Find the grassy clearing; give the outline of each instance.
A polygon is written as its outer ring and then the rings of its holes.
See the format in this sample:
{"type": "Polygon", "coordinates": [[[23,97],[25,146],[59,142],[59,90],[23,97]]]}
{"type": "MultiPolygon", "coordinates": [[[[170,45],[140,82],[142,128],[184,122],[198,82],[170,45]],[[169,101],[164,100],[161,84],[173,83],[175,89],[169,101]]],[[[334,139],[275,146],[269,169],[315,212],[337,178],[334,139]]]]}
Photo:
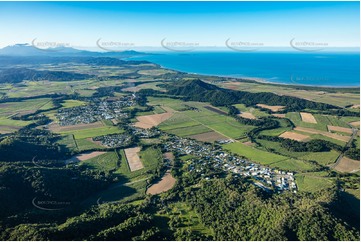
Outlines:
{"type": "Polygon", "coordinates": [[[236,105],[232,105],[234,106],[241,112],[248,112],[252,113],[255,117],[259,118],[260,117],[264,117],[269,116],[269,114],[265,112],[259,110],[259,109],[252,107],[247,107],[243,104],[234,104],[236,105]]]}
{"type": "Polygon", "coordinates": [[[76,142],[78,149],[79,152],[88,150],[92,149],[103,148],[105,147],[98,145],[97,144],[86,139],[76,139],[76,142]]]}
{"type": "Polygon", "coordinates": [[[118,133],[122,133],[123,131],[114,126],[104,126],[102,127],[89,129],[77,130],[62,132],[62,134],[74,134],[75,139],[80,140],[78,139],[83,139],[87,138],[92,137],[103,135],[118,133]]]}
{"type": "Polygon", "coordinates": [[[180,227],[184,229],[189,230],[193,233],[200,234],[202,234],[206,236],[210,236],[213,234],[212,230],[207,227],[203,225],[200,218],[194,210],[192,210],[190,206],[189,207],[186,203],[180,202],[178,202],[171,205],[171,211],[167,212],[165,213],[167,214],[158,214],[157,213],[156,218],[162,219],[160,218],[166,218],[166,220],[169,220],[176,217],[179,219],[180,223],[180,227]]]}
{"type": "Polygon", "coordinates": [[[299,191],[310,192],[315,192],[324,189],[332,187],[334,185],[334,181],[332,179],[314,175],[302,174],[297,174],[295,175],[296,181],[296,183],[298,187],[299,191]]]}
{"type": "Polygon", "coordinates": [[[289,158],[284,156],[275,154],[252,147],[243,144],[238,142],[234,142],[236,143],[232,143],[224,145],[222,146],[226,149],[241,156],[243,156],[253,161],[258,162],[258,163],[267,165],[270,164],[284,160],[286,160],[289,158]]]}
{"type": "Polygon", "coordinates": [[[291,158],[286,156],[276,154],[266,151],[258,149],[254,147],[247,146],[241,143],[232,143],[230,144],[223,145],[224,148],[229,150],[232,152],[245,157],[255,162],[259,163],[263,165],[267,165],[273,168],[277,168],[285,170],[298,171],[306,171],[314,167],[310,164],[300,160],[291,158]]]}
{"type": "Polygon", "coordinates": [[[178,99],[165,98],[155,97],[148,97],[148,104],[152,106],[158,106],[156,105],[166,106],[178,111],[184,110],[185,106],[183,105],[183,101],[178,99]]]}
{"type": "Polygon", "coordinates": [[[335,161],[339,154],[337,151],[332,150],[328,152],[295,152],[289,151],[281,146],[280,143],[266,140],[262,140],[258,139],[257,142],[261,144],[264,147],[270,150],[274,150],[276,152],[289,157],[300,160],[310,161],[312,160],[317,162],[322,165],[327,165],[335,162],[335,161]]]}
{"type": "Polygon", "coordinates": [[[82,162],[81,161],[80,165],[85,166],[90,169],[94,169],[106,172],[117,169],[118,156],[117,155],[115,152],[108,152],[106,153],[101,155],[82,162]]]}
{"type": "Polygon", "coordinates": [[[87,104],[87,103],[82,101],[76,100],[66,100],[61,104],[63,108],[69,108],[73,107],[80,106],[87,104]]]}
{"type": "Polygon", "coordinates": [[[203,133],[209,132],[213,131],[205,126],[201,125],[194,125],[196,126],[191,126],[180,128],[168,130],[167,132],[172,134],[184,137],[185,136],[193,135],[203,133]]]}

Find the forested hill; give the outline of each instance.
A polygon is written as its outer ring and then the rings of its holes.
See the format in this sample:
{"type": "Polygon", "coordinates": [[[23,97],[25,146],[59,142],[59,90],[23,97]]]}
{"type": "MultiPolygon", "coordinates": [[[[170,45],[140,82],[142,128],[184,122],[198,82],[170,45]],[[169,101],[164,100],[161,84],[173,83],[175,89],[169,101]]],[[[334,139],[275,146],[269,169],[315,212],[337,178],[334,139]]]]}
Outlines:
{"type": "Polygon", "coordinates": [[[41,81],[39,80],[57,81],[61,81],[82,80],[94,77],[90,75],[77,73],[60,71],[41,71],[24,68],[10,68],[0,71],[0,83],[18,83],[24,80],[41,81]]]}
{"type": "Polygon", "coordinates": [[[287,106],[288,110],[301,110],[306,108],[318,110],[339,109],[339,107],[327,104],[310,101],[307,100],[289,96],[280,96],[273,93],[266,92],[254,93],[224,89],[211,84],[206,83],[198,79],[194,80],[188,80],[177,83],[173,83],[167,86],[168,92],[169,94],[181,96],[188,100],[196,101],[209,102],[216,106],[224,106],[239,103],[243,103],[249,106],[258,104],[259,103],[271,105],[278,105],[287,106]]]}

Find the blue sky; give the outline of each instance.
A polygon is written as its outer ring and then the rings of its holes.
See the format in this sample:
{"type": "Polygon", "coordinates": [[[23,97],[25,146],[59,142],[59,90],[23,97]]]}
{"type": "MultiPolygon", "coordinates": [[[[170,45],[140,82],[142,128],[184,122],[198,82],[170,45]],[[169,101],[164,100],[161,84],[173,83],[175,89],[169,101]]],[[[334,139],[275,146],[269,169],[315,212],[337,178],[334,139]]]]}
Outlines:
{"type": "Polygon", "coordinates": [[[101,38],[104,42],[113,42],[131,44],[135,46],[152,46],[159,47],[161,40],[165,38],[169,41],[181,41],[189,43],[197,43],[202,46],[218,46],[223,47],[226,40],[261,43],[265,46],[289,46],[290,40],[294,38],[300,41],[312,41],[326,43],[331,47],[352,47],[359,46],[360,39],[359,2],[100,2],[0,2],[0,47],[20,43],[29,43],[35,38],[39,41],[48,41],[68,44],[72,46],[89,48],[96,47],[96,41],[101,38]]]}

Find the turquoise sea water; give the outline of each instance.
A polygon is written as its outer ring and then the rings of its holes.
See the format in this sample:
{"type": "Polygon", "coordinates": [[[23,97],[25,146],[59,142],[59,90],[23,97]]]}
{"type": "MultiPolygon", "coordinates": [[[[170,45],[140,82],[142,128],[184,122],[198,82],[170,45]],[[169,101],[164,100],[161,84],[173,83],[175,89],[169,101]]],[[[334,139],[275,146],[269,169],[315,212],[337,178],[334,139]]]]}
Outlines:
{"type": "Polygon", "coordinates": [[[132,58],[134,60],[147,60],[159,64],[164,67],[185,72],[212,75],[239,77],[250,77],[262,79],[266,81],[278,83],[321,86],[356,87],[360,86],[360,54],[355,52],[343,53],[327,53],[319,52],[315,53],[291,52],[254,52],[250,53],[232,52],[189,52],[185,53],[173,52],[163,52],[152,55],[145,55],[132,58]]]}

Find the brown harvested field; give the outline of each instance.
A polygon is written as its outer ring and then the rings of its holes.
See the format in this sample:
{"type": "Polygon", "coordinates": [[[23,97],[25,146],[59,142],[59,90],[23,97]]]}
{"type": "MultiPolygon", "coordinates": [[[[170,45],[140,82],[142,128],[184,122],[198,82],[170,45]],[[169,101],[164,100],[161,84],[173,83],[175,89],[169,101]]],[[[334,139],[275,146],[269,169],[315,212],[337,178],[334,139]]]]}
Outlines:
{"type": "Polygon", "coordinates": [[[317,124],[317,122],[313,115],[310,113],[300,112],[301,117],[303,122],[312,123],[317,124]]]}
{"type": "Polygon", "coordinates": [[[210,105],[205,106],[203,107],[209,110],[218,114],[227,115],[227,112],[224,111],[220,109],[210,105]]]}
{"type": "Polygon", "coordinates": [[[4,134],[11,133],[17,131],[23,127],[16,126],[4,125],[0,125],[0,134],[4,134]]]}
{"type": "Polygon", "coordinates": [[[111,119],[111,122],[115,125],[117,125],[119,123],[118,120],[114,119],[111,119]]]}
{"type": "Polygon", "coordinates": [[[255,146],[255,143],[251,142],[252,141],[249,141],[241,143],[247,146],[251,146],[251,147],[255,146]]]}
{"type": "Polygon", "coordinates": [[[274,112],[276,112],[281,110],[286,106],[272,106],[264,104],[257,104],[256,106],[263,108],[268,109],[274,112]]]}
{"type": "Polygon", "coordinates": [[[71,158],[65,161],[66,164],[72,163],[76,163],[78,162],[87,160],[98,156],[107,153],[105,152],[98,151],[95,151],[91,152],[87,152],[74,156],[71,158]]]}
{"type": "Polygon", "coordinates": [[[140,147],[136,147],[134,148],[130,148],[124,149],[124,150],[129,167],[132,172],[144,168],[143,163],[142,163],[138,154],[140,151],[140,147]]]}
{"type": "Polygon", "coordinates": [[[308,133],[313,134],[318,134],[331,138],[345,142],[348,142],[350,138],[350,136],[345,136],[333,133],[331,133],[326,131],[322,131],[310,128],[299,127],[295,127],[294,130],[308,133]]]}
{"type": "Polygon", "coordinates": [[[356,121],[354,122],[350,122],[349,124],[355,127],[358,127],[359,129],[360,125],[360,121],[356,121]]]}
{"type": "Polygon", "coordinates": [[[286,116],[286,114],[271,114],[275,117],[281,118],[285,118],[286,116]]]}
{"type": "Polygon", "coordinates": [[[199,141],[208,142],[215,142],[213,141],[228,139],[228,138],[224,136],[219,133],[212,131],[213,132],[209,132],[193,135],[188,137],[194,139],[195,139],[199,141]]]}
{"type": "Polygon", "coordinates": [[[149,194],[156,195],[154,194],[159,194],[166,191],[170,190],[174,185],[176,181],[176,179],[171,175],[170,170],[167,170],[167,171],[160,181],[154,184],[148,188],[146,193],[149,194]]]}
{"type": "Polygon", "coordinates": [[[137,117],[138,122],[135,123],[134,126],[140,128],[148,129],[158,125],[168,119],[174,114],[170,112],[166,112],[168,113],[157,114],[141,116],[137,117]]]}
{"type": "Polygon", "coordinates": [[[80,124],[65,126],[60,126],[59,124],[55,123],[48,125],[48,129],[55,133],[58,132],[62,132],[78,130],[94,128],[98,128],[103,126],[103,123],[99,121],[96,122],[87,124],[80,124]]]}
{"type": "Polygon", "coordinates": [[[237,115],[241,117],[243,118],[250,119],[257,119],[252,113],[248,112],[243,112],[240,114],[237,115]]]}
{"type": "Polygon", "coordinates": [[[336,126],[327,125],[329,131],[334,131],[341,132],[345,133],[352,134],[352,129],[350,128],[348,128],[336,126]]]}
{"type": "Polygon", "coordinates": [[[346,157],[342,157],[342,158],[338,164],[334,167],[334,169],[340,172],[355,172],[359,170],[360,170],[360,161],[354,160],[346,157]]]}
{"type": "Polygon", "coordinates": [[[309,136],[293,132],[289,131],[285,131],[287,132],[282,133],[279,137],[290,139],[298,141],[304,141],[310,138],[309,136]]]}
{"type": "Polygon", "coordinates": [[[356,104],[356,105],[351,106],[351,108],[358,109],[360,108],[360,104],[356,104]]]}
{"type": "Polygon", "coordinates": [[[169,161],[174,161],[175,157],[173,153],[174,152],[167,152],[163,154],[164,158],[171,160],[169,161]]]}

